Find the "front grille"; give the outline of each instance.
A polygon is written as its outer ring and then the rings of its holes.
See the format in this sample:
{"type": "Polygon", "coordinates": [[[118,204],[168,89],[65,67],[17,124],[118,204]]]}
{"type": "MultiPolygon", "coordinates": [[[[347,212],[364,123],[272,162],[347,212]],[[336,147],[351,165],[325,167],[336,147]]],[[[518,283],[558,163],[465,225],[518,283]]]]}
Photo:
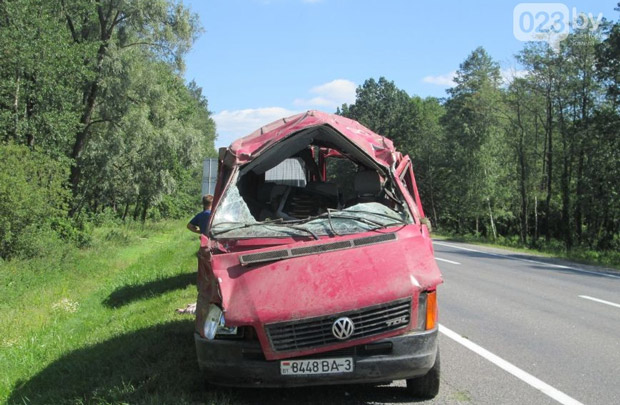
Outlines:
{"type": "Polygon", "coordinates": [[[335,337],[332,333],[332,326],[335,320],[341,317],[348,317],[353,321],[355,328],[351,337],[347,341],[380,334],[387,332],[404,328],[409,325],[411,317],[411,299],[408,298],[369,307],[354,311],[346,312],[323,317],[305,319],[294,321],[266,325],[266,331],[274,351],[279,352],[284,352],[305,349],[316,348],[332,344],[344,342],[335,337]]]}

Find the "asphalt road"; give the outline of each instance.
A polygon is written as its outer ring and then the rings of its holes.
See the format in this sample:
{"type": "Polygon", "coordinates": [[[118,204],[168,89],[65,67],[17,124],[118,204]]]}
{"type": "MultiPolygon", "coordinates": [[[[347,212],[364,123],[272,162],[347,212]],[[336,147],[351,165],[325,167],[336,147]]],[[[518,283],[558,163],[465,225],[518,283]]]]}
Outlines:
{"type": "Polygon", "coordinates": [[[511,252],[447,242],[436,241],[434,245],[436,258],[444,276],[445,283],[440,288],[440,324],[513,365],[528,375],[521,379],[498,367],[495,363],[470,350],[443,333],[441,337],[443,390],[436,403],[468,402],[479,404],[542,404],[551,403],[620,404],[620,273],[612,274],[600,273],[599,269],[520,255],[511,252]],[[546,384],[547,395],[535,388],[537,379],[546,384]]]}
{"type": "MultiPolygon", "coordinates": [[[[440,343],[442,363],[441,387],[439,395],[433,401],[413,401],[435,404],[620,404],[620,273],[606,273],[601,269],[512,253],[508,251],[449,242],[435,241],[435,255],[446,282],[439,288],[440,343]]],[[[240,402],[257,403],[412,404],[404,389],[404,381],[397,381],[388,386],[354,386],[316,387],[282,390],[254,390],[238,392],[240,402]]]]}

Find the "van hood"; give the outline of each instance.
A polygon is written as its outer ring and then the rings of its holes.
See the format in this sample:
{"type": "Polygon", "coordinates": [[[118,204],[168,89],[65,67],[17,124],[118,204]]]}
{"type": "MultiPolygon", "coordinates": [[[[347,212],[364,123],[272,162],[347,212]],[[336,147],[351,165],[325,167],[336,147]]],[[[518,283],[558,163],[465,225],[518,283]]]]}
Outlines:
{"type": "MultiPolygon", "coordinates": [[[[212,257],[212,270],[218,281],[226,322],[229,326],[254,325],[260,338],[264,324],[333,314],[362,308],[379,303],[385,303],[407,297],[416,297],[420,291],[435,288],[442,280],[427,239],[421,234],[419,225],[408,225],[395,232],[393,240],[386,242],[322,253],[305,255],[282,260],[243,266],[240,257],[249,252],[221,254],[212,257]]],[[[253,250],[252,254],[281,251],[285,249],[295,250],[300,247],[308,248],[327,243],[324,241],[288,244],[277,248],[253,250]]],[[[330,238],[328,243],[350,240],[378,233],[377,232],[347,237],[330,238]]]]}

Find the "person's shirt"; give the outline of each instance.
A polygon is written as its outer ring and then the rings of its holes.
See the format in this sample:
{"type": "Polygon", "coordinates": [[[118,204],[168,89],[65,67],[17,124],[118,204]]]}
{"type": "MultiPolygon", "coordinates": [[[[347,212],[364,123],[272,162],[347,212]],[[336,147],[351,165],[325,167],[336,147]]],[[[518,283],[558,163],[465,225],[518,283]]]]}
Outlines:
{"type": "Polygon", "coordinates": [[[201,235],[202,234],[206,236],[207,234],[207,227],[211,213],[211,210],[206,210],[204,211],[199,213],[190,220],[190,224],[191,224],[200,228],[201,235]]]}

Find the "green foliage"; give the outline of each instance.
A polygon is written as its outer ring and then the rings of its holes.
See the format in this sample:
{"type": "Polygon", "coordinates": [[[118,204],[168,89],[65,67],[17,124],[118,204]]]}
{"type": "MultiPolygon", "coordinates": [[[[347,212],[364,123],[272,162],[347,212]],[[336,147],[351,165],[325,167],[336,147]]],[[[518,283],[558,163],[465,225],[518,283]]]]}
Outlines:
{"type": "Polygon", "coordinates": [[[54,246],[58,236],[71,237],[61,232],[73,227],[66,225],[67,203],[69,195],[65,186],[68,173],[67,166],[49,159],[46,155],[37,151],[32,151],[27,147],[9,143],[0,146],[0,256],[4,258],[19,256],[31,257],[48,253],[54,246]]]}
{"type": "Polygon", "coordinates": [[[93,246],[85,249],[72,248],[44,257],[0,263],[0,328],[3,332],[0,341],[0,403],[66,404],[89,403],[219,403],[218,398],[226,402],[226,391],[211,393],[203,388],[197,367],[192,337],[194,327],[191,317],[175,314],[175,308],[183,307],[196,299],[195,277],[197,241],[185,227],[185,220],[152,224],[131,223],[125,226],[107,226],[95,229],[93,246]]]}
{"type": "MultiPolygon", "coordinates": [[[[193,82],[185,84],[182,73],[185,55],[201,30],[196,16],[180,3],[172,0],[100,1],[83,0],[50,2],[42,0],[0,1],[0,141],[36,148],[36,161],[56,162],[59,182],[69,181],[70,196],[64,191],[62,211],[39,225],[39,232],[25,224],[21,218],[32,217],[36,223],[41,214],[37,212],[31,214],[19,204],[15,212],[3,219],[3,242],[1,256],[32,255],[56,244],[42,241],[56,239],[69,240],[78,245],[89,245],[89,220],[99,224],[128,218],[141,219],[189,215],[195,209],[188,195],[196,191],[192,184],[203,158],[214,155],[215,126],[201,89],[193,82]]],[[[26,159],[20,161],[12,160],[27,177],[33,171],[26,159]]],[[[46,203],[54,210],[58,207],[53,198],[46,203]]],[[[44,206],[46,194],[38,197],[44,206]]],[[[41,169],[51,167],[55,163],[46,163],[41,169]]],[[[199,198],[199,190],[192,198],[199,198]]]]}
{"type": "MultiPolygon", "coordinates": [[[[482,48],[475,49],[460,66],[446,100],[413,98],[384,78],[367,80],[358,90],[355,104],[342,106],[338,113],[356,119],[373,130],[394,140],[398,149],[412,157],[425,212],[432,219],[436,229],[461,235],[474,235],[503,244],[567,250],[587,257],[594,250],[611,252],[620,249],[620,191],[617,180],[620,176],[620,104],[617,93],[620,58],[617,38],[620,31],[618,23],[608,26],[603,37],[586,30],[577,30],[562,42],[560,53],[554,53],[547,45],[527,44],[517,57],[527,73],[507,83],[502,83],[499,66],[482,48]]],[[[607,264],[613,255],[601,254],[607,264]]]]}
{"type": "Polygon", "coordinates": [[[377,81],[371,78],[365,81],[356,91],[356,102],[351,105],[343,105],[342,110],[338,109],[337,113],[357,121],[403,146],[413,133],[413,122],[416,114],[409,97],[405,91],[397,88],[393,83],[382,77],[377,81]]]}

